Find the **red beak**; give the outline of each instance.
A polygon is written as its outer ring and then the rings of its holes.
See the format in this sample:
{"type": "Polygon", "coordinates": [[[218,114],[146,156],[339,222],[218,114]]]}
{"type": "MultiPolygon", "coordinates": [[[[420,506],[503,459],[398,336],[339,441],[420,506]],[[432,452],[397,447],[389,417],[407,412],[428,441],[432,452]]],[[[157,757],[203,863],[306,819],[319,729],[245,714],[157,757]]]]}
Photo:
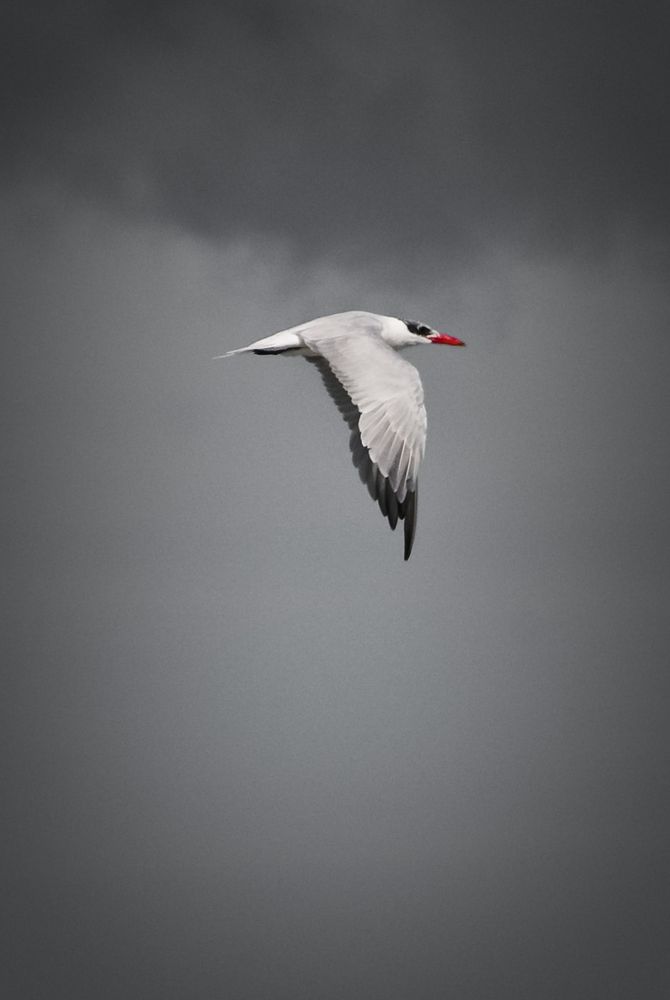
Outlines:
{"type": "Polygon", "coordinates": [[[464,342],[456,337],[447,334],[439,333],[428,335],[428,339],[435,344],[444,344],[456,346],[465,346],[464,342]]]}

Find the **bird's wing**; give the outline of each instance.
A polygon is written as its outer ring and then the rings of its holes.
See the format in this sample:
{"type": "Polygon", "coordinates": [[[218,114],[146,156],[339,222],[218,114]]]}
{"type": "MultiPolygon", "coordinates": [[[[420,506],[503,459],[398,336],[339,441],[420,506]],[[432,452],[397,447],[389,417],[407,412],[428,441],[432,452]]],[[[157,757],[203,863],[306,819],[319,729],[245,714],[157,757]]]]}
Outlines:
{"type": "Polygon", "coordinates": [[[422,384],[417,370],[405,361],[374,332],[358,331],[354,334],[329,335],[323,328],[315,337],[308,330],[302,334],[304,342],[318,357],[308,359],[319,368],[326,387],[351,430],[350,443],[352,458],[361,478],[394,530],[399,519],[404,520],[405,560],[410,556],[416,528],[416,499],[418,470],[424,452],[427,426],[422,384]]]}

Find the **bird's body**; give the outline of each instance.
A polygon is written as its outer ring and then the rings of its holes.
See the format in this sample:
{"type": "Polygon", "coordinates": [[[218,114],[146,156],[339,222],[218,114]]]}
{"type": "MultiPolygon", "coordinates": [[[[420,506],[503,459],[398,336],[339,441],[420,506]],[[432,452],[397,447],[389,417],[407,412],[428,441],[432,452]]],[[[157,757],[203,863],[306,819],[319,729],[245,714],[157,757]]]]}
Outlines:
{"type": "Polygon", "coordinates": [[[418,371],[396,352],[407,347],[428,343],[463,344],[457,338],[438,333],[422,324],[367,312],[355,311],[318,318],[259,340],[246,347],[228,352],[224,357],[243,353],[301,355],[317,367],[329,392],[349,427],[352,457],[361,479],[394,530],[399,519],[404,521],[405,559],[409,559],[415,535],[417,479],[425,448],[427,422],[422,386],[418,371]]]}

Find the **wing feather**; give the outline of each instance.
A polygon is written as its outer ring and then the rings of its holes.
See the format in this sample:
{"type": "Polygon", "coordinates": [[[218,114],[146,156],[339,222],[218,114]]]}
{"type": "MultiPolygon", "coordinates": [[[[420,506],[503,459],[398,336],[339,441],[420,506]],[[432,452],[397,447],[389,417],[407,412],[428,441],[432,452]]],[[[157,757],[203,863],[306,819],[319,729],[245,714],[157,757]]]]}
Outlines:
{"type": "Polygon", "coordinates": [[[421,381],[417,370],[384,342],[374,330],[335,334],[321,328],[317,331],[302,331],[303,340],[314,356],[306,358],[318,368],[324,383],[350,430],[350,448],[353,462],[362,481],[393,530],[400,519],[404,521],[404,558],[408,559],[412,549],[416,528],[416,498],[418,470],[425,450],[426,418],[421,381]]]}

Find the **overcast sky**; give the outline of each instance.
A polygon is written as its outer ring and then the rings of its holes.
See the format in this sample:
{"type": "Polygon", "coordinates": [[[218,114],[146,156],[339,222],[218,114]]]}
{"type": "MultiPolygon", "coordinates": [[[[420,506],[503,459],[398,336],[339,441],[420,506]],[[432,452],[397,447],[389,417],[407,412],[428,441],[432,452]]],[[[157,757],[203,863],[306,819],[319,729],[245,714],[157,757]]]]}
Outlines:
{"type": "Polygon", "coordinates": [[[660,1000],[670,994],[668,939],[668,598],[669,154],[667,4],[419,2],[82,2],[5,4],[0,35],[3,126],[0,213],[4,350],[7,653],[3,732],[5,851],[3,994],[15,1000],[212,1000],[409,1000],[660,1000]],[[416,544],[410,563],[356,478],[343,425],[313,370],[298,359],[210,357],[310,317],[351,307],[415,318],[465,339],[466,351],[417,352],[430,420],[416,544]]]}

